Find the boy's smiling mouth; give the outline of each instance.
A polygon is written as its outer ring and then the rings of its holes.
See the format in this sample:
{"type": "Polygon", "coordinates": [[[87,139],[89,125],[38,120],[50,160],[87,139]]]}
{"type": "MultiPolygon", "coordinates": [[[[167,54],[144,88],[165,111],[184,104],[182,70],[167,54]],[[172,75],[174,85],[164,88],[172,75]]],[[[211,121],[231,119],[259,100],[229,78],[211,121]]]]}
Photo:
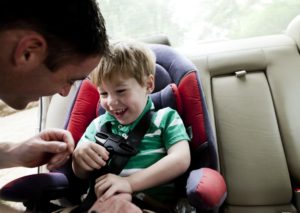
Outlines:
{"type": "Polygon", "coordinates": [[[113,111],[115,115],[119,115],[117,116],[123,115],[126,111],[127,109],[126,108],[122,108],[122,109],[115,110],[113,111]]]}

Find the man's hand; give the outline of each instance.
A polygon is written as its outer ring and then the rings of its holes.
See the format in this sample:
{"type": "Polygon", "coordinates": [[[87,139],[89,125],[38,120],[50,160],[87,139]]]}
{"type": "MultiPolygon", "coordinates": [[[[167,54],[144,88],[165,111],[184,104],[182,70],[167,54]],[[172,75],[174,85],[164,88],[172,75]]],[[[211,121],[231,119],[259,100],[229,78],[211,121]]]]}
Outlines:
{"type": "Polygon", "coordinates": [[[12,151],[15,155],[17,159],[19,166],[30,167],[35,167],[40,166],[47,163],[47,168],[50,170],[54,169],[64,164],[68,160],[74,149],[74,141],[71,133],[65,130],[59,129],[48,129],[22,143],[17,144],[12,151]]]}
{"type": "Polygon", "coordinates": [[[22,211],[20,211],[12,208],[3,204],[0,204],[0,212],[11,213],[25,213],[22,211]]]}
{"type": "Polygon", "coordinates": [[[108,199],[104,201],[97,200],[89,211],[89,213],[93,212],[102,213],[142,213],[141,209],[132,203],[131,202],[131,195],[126,193],[122,193],[111,197],[108,199]]]}

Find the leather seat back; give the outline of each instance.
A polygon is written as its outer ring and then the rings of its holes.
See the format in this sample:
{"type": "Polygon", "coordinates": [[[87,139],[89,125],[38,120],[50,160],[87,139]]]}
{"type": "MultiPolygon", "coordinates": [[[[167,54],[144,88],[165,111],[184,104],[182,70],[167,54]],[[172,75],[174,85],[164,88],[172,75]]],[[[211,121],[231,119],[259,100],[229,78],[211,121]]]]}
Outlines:
{"type": "Polygon", "coordinates": [[[289,170],[292,177],[299,180],[300,170],[299,166],[300,150],[300,116],[299,112],[300,104],[299,96],[300,90],[299,78],[300,57],[297,44],[291,35],[286,34],[252,38],[204,45],[195,52],[189,55],[200,71],[211,117],[213,121],[218,147],[220,166],[228,187],[228,195],[224,208],[226,212],[297,212],[292,202],[293,193],[289,170]]]}

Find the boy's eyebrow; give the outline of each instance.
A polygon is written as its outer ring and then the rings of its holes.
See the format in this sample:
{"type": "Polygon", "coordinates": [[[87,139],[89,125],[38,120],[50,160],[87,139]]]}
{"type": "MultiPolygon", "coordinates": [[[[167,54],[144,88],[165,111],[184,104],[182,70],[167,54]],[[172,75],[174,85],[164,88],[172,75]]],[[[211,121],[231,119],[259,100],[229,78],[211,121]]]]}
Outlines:
{"type": "Polygon", "coordinates": [[[123,82],[119,82],[117,86],[119,87],[120,86],[127,86],[127,84],[126,83],[122,81],[123,82]]]}

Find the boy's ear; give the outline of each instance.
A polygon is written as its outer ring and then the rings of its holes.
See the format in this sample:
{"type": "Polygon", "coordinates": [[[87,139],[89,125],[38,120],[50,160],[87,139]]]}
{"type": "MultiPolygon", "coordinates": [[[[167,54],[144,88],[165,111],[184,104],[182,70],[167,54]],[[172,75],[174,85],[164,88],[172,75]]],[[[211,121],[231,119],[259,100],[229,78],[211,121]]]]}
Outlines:
{"type": "Polygon", "coordinates": [[[20,38],[15,49],[13,57],[14,62],[16,66],[21,66],[25,68],[32,68],[36,66],[39,66],[43,62],[47,55],[47,45],[46,41],[42,35],[35,33],[29,33],[31,34],[26,34],[20,38]]]}
{"type": "Polygon", "coordinates": [[[147,92],[148,94],[152,93],[152,92],[154,89],[155,85],[154,80],[154,76],[153,75],[149,75],[147,78],[146,84],[147,88],[147,92]]]}

